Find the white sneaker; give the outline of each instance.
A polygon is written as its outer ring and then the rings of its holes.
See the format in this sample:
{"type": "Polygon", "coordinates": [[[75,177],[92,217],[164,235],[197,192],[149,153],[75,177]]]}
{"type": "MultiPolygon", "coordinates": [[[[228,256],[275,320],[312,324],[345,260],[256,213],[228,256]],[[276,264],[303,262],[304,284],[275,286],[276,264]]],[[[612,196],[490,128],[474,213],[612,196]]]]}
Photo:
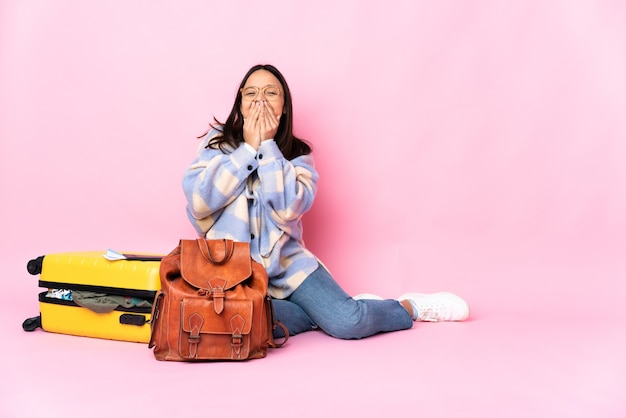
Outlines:
{"type": "Polygon", "coordinates": [[[469,317],[469,306],[467,302],[457,295],[447,292],[441,292],[432,294],[412,293],[408,293],[401,295],[398,299],[399,301],[408,300],[412,305],[414,312],[414,320],[434,322],[445,321],[463,321],[469,317]]]}
{"type": "Polygon", "coordinates": [[[352,299],[357,300],[365,299],[374,300],[383,300],[383,298],[379,296],[374,294],[363,293],[352,297],[354,298],[352,299]]]}

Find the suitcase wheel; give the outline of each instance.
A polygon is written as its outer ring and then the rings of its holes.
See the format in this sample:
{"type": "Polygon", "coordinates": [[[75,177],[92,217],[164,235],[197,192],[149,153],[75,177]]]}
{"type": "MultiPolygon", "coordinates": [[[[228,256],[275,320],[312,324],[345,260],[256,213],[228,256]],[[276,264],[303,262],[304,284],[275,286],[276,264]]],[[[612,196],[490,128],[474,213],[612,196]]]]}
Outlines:
{"type": "Polygon", "coordinates": [[[37,275],[41,273],[42,269],[43,262],[44,256],[40,256],[35,259],[30,260],[27,265],[27,268],[28,272],[32,275],[37,275]]]}
{"type": "Polygon", "coordinates": [[[35,317],[29,318],[24,321],[22,325],[24,331],[28,331],[29,332],[33,331],[38,328],[41,328],[41,315],[35,317]]]}

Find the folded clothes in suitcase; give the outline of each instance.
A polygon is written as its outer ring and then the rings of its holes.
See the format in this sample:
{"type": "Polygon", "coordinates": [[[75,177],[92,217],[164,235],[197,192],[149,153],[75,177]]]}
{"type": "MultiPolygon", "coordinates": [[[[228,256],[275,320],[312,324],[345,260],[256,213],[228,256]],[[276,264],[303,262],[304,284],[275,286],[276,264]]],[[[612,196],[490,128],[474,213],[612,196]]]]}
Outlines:
{"type": "Polygon", "coordinates": [[[32,331],[39,327],[50,332],[115,340],[148,343],[150,339],[150,330],[151,308],[156,291],[160,289],[159,271],[161,255],[145,255],[125,254],[121,259],[113,260],[106,258],[104,252],[67,252],[63,253],[45,255],[29,261],[27,268],[32,275],[39,275],[39,286],[48,289],[39,294],[40,315],[26,320],[23,324],[24,331],[32,331]]]}

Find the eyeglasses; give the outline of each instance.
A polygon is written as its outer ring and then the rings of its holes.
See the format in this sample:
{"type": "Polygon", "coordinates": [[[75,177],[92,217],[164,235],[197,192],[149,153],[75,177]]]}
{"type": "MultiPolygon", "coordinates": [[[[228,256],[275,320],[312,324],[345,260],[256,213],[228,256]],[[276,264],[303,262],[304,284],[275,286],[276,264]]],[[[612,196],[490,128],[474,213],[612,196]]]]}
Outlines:
{"type": "Polygon", "coordinates": [[[274,100],[280,97],[281,93],[281,89],[278,87],[273,85],[269,85],[261,88],[253,86],[240,89],[242,96],[242,100],[252,100],[256,99],[261,91],[266,100],[274,100]]]}

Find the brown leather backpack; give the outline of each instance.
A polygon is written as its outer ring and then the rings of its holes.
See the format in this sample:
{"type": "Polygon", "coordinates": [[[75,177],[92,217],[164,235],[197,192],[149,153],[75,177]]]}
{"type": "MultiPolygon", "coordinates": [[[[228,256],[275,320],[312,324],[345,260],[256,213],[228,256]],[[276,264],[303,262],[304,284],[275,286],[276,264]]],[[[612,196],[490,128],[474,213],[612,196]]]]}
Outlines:
{"type": "Polygon", "coordinates": [[[288,337],[288,332],[282,324],[274,320],[271,299],[267,294],[268,278],[264,268],[250,257],[249,244],[230,240],[182,240],[173,251],[162,259],[160,269],[161,290],[156,295],[152,310],[152,333],[149,347],[154,349],[154,355],[157,360],[184,361],[225,360],[242,360],[265,357],[268,347],[278,347],[283,345],[274,343],[272,332],[276,325],[281,326],[288,337]]]}

